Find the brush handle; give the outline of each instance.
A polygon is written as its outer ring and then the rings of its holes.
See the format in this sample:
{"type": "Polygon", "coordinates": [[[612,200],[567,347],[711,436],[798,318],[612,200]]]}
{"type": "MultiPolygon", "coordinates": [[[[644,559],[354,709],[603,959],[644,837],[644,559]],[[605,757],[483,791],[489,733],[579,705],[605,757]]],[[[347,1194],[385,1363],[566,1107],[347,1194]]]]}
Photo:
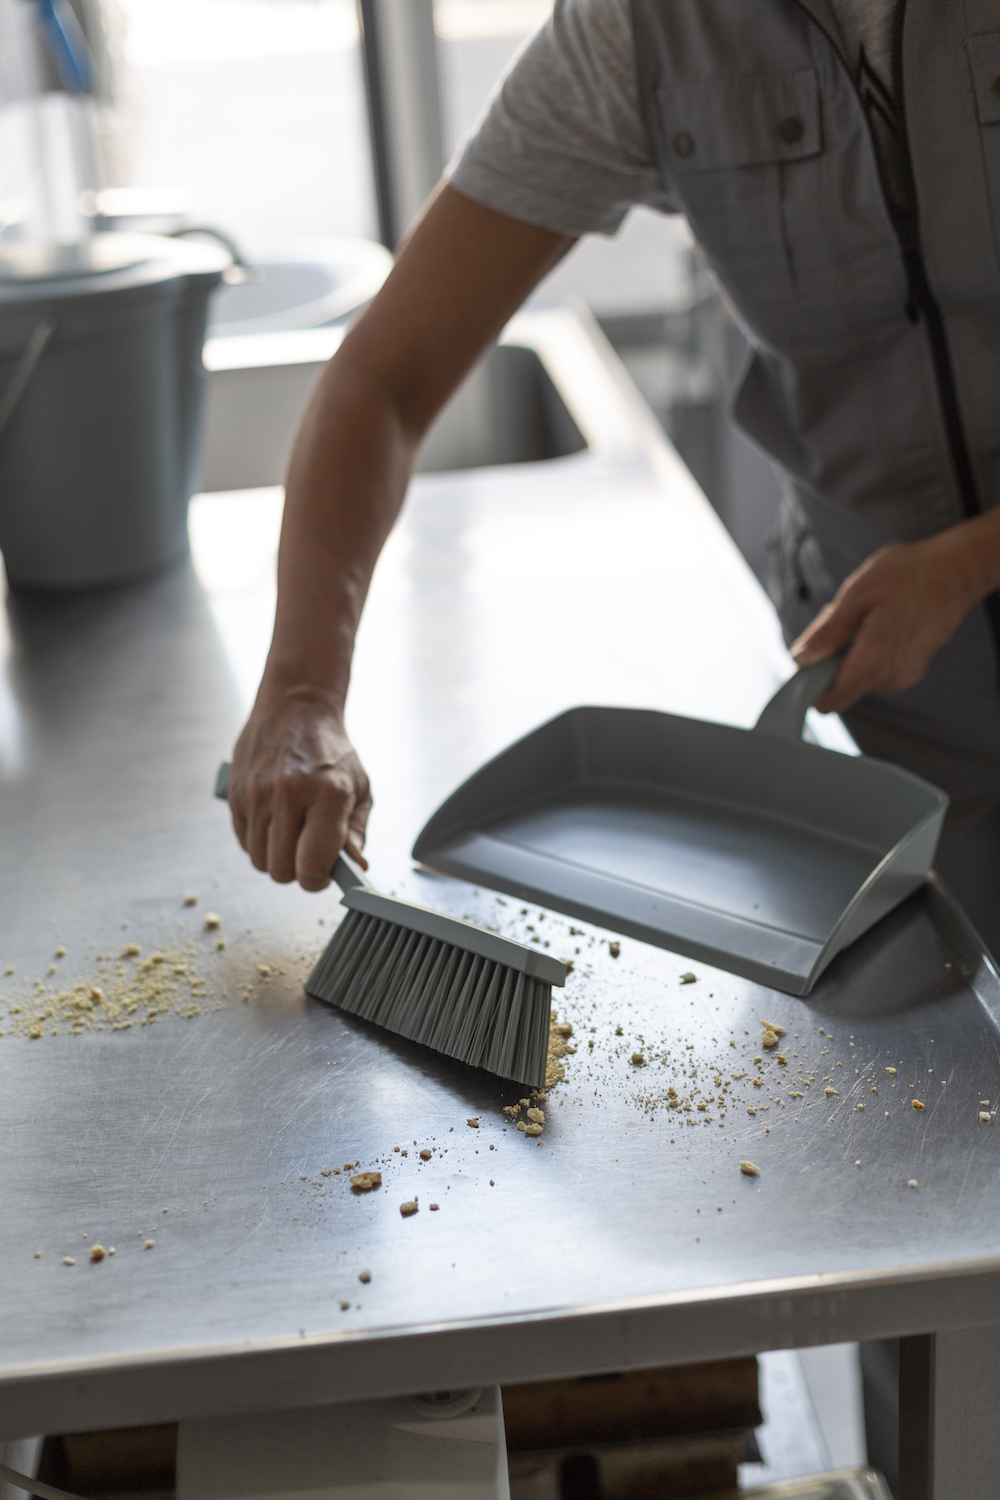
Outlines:
{"type": "MultiPolygon", "coordinates": [[[[339,855],[331,872],[332,878],[343,892],[358,888],[372,891],[376,889],[358,864],[344,851],[339,855]]],[[[218,769],[214,794],[216,798],[228,801],[230,774],[230,762],[222,762],[218,769]]]]}

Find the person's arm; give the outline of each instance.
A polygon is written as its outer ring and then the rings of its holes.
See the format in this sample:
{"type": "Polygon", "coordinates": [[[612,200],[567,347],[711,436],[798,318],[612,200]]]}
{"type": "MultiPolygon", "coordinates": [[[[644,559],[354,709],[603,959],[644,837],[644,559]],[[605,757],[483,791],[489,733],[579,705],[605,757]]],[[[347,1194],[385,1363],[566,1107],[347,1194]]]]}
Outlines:
{"type": "Polygon", "coordinates": [[[849,708],[867,693],[900,691],[921,681],[934,654],[949,640],[971,608],[1000,587],[1000,506],[920,542],[893,544],[874,554],[845,581],[832,601],[790,648],[799,666],[810,665],[850,646],[835,683],[815,704],[821,712],[836,712],[849,708]]]}
{"type": "Polygon", "coordinates": [[[568,251],[574,240],[492,212],[446,186],[439,189],[400,251],[391,275],[323,373],[297,434],[288,469],[278,568],[278,597],[273,639],[255,705],[234,750],[229,797],[235,831],[255,866],[281,883],[296,879],[307,890],[322,890],[344,844],[360,850],[372,801],[368,781],[343,725],[355,634],[377,557],[401,507],[420,442],[437,413],[537,282],[568,251]]]}

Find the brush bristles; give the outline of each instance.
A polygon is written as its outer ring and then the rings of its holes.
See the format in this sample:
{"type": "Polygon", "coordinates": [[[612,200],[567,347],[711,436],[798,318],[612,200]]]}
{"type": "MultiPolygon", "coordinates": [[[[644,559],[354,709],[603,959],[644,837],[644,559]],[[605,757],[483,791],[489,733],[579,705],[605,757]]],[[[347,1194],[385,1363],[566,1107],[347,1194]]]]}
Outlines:
{"type": "Polygon", "coordinates": [[[551,984],[471,953],[455,945],[415,933],[398,924],[356,911],[348,911],[305,985],[308,994],[454,1058],[539,1089],[545,1080],[551,1005],[551,984]]]}

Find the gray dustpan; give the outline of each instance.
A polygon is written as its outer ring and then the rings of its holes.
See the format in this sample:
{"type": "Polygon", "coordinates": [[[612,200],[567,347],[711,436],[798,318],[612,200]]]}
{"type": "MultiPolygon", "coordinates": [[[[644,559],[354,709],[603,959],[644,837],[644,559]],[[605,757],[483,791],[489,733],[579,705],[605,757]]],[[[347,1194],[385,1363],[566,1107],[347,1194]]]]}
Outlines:
{"type": "Polygon", "coordinates": [[[451,795],[421,830],[413,857],[430,868],[564,912],[799,996],[807,994],[832,958],[924,882],[932,863],[948,798],[939,789],[889,764],[830,751],[801,741],[806,710],[836,675],[836,660],[801,671],[778,690],[751,731],[645,710],[581,706],[563,713],[502,752],[451,795]]]}

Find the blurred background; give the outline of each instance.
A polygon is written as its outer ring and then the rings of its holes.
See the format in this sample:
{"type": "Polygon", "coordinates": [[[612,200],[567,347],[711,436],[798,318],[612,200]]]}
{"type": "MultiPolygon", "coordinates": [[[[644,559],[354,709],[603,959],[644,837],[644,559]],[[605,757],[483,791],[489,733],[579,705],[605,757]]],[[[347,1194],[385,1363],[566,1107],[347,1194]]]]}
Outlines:
{"type": "MultiPolygon", "coordinates": [[[[51,49],[32,48],[30,24],[53,0],[0,0],[0,248],[22,237],[68,239],[90,227],[170,232],[202,225],[217,229],[257,273],[215,294],[210,331],[229,335],[328,324],[358,304],[386,268],[347,247],[361,240],[394,244],[440,170],[471,129],[501,74],[550,9],[548,0],[214,0],[71,0],[61,0],[62,20],[78,21],[90,63],[86,89],[71,88],[53,67],[51,49]],[[60,178],[80,186],[81,223],[74,225],[73,193],[57,190],[60,178]],[[345,258],[351,262],[353,294],[329,299],[347,275],[345,258]]],[[[534,304],[585,304],[601,324],[656,415],[762,581],[778,492],[771,467],[726,424],[726,399],[746,349],[703,267],[683,221],[634,210],[615,238],[587,237],[536,293],[534,304]]],[[[217,474],[207,488],[239,487],[217,474]]]]}

